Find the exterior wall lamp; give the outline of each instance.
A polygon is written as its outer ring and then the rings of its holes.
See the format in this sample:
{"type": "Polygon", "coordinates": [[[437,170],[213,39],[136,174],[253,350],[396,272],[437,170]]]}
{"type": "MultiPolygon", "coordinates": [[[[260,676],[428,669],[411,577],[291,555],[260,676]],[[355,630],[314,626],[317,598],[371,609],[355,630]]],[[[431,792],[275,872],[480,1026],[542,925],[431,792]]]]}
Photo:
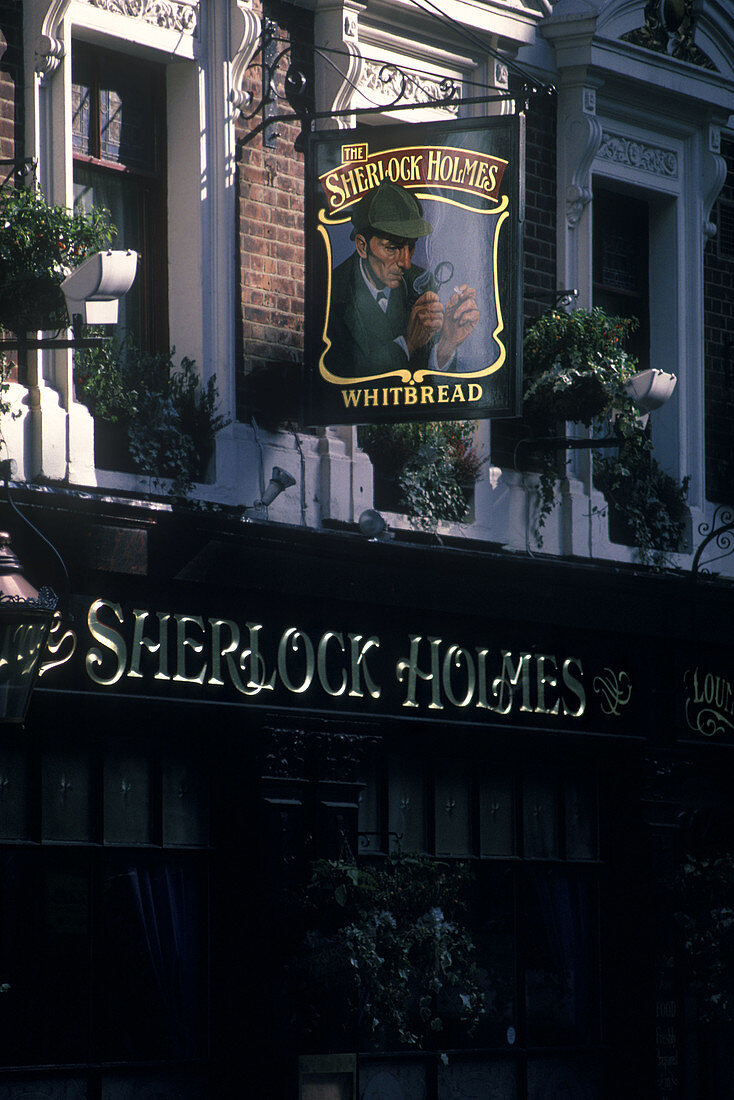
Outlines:
{"type": "Polygon", "coordinates": [[[44,587],[39,593],[24,577],[22,567],[11,545],[10,533],[3,531],[0,535],[0,725],[23,725],[58,602],[52,589],[44,587]]]}
{"type": "Polygon", "coordinates": [[[382,514],[374,509],[367,509],[361,513],[358,521],[359,531],[371,541],[384,541],[393,537],[393,533],[389,531],[388,525],[382,514]]]}
{"type": "Polygon", "coordinates": [[[263,493],[261,499],[255,502],[252,506],[245,509],[245,520],[256,518],[265,518],[267,514],[267,509],[281,493],[296,484],[296,480],[290,473],[279,466],[275,466],[268,484],[263,493]]]}
{"type": "MultiPolygon", "coordinates": [[[[23,576],[23,568],[11,545],[11,535],[6,531],[0,531],[0,725],[23,725],[59,600],[52,588],[44,587],[39,591],[23,576]]],[[[16,514],[56,556],[61,567],[68,589],[68,575],[62,559],[55,549],[41,533],[17,508],[10,497],[9,482],[14,463],[10,460],[3,460],[0,464],[0,478],[4,479],[7,501],[16,514]]]]}

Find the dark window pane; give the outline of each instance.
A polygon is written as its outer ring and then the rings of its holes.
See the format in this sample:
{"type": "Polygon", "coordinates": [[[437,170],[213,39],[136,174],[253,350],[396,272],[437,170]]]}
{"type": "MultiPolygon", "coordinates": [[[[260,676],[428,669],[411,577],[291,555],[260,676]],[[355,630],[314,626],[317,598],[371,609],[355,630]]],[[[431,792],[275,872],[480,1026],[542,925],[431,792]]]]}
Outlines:
{"type": "Polygon", "coordinates": [[[526,903],[524,907],[526,964],[525,981],[528,1039],[534,1045],[549,1045],[559,1043],[585,1044],[592,1039],[593,1022],[597,1016],[593,990],[592,955],[596,924],[590,885],[584,878],[543,869],[532,873],[526,885],[526,903]]]}
{"type": "Polygon", "coordinates": [[[154,167],[154,129],[151,116],[151,104],[153,100],[152,82],[146,74],[135,67],[128,73],[117,71],[102,74],[100,80],[100,155],[101,159],[151,171],[154,167]]]}
{"type": "Polygon", "coordinates": [[[479,968],[481,984],[485,999],[486,1013],[473,1045],[508,1047],[508,1028],[517,1030],[516,983],[515,883],[513,870],[484,864],[477,872],[476,899],[474,909],[477,926],[473,936],[477,950],[476,961],[479,968]]]}
{"type": "Polygon", "coordinates": [[[93,155],[92,135],[91,131],[92,105],[90,88],[76,83],[72,86],[72,144],[74,153],[79,153],[85,155],[93,155]]]}
{"type": "Polygon", "coordinates": [[[480,819],[480,852],[482,856],[511,856],[515,854],[515,804],[513,779],[509,773],[494,772],[482,781],[480,787],[479,805],[480,819]]]}
{"type": "Polygon", "coordinates": [[[138,1060],[161,1057],[175,1059],[203,1056],[206,1052],[206,885],[196,863],[190,860],[124,857],[121,853],[109,853],[102,900],[101,939],[99,957],[104,1003],[101,1007],[103,1030],[100,1039],[104,1060],[138,1060]]]}
{"type": "MultiPolygon", "coordinates": [[[[156,1072],[152,1070],[131,1072],[127,1070],[119,1074],[110,1071],[103,1076],[101,1100],[209,1100],[211,1095],[206,1079],[195,1070],[189,1069],[184,1073],[171,1069],[160,1072],[156,1072]]],[[[59,1100],[77,1100],[76,1096],[68,1099],[65,1094],[59,1100]]],[[[86,1100],[86,1092],[78,1100],[86,1100]]]]}
{"type": "Polygon", "coordinates": [[[518,1096],[517,1075],[517,1068],[514,1062],[493,1061],[460,1062],[453,1056],[446,1065],[439,1063],[438,1084],[438,1100],[477,1099],[500,1097],[504,1100],[513,1100],[518,1096]]]}
{"type": "Polygon", "coordinates": [[[595,776],[568,777],[565,782],[565,809],[566,853],[567,859],[585,859],[592,860],[598,858],[597,803],[595,776]]]}
{"type": "Polygon", "coordinates": [[[555,778],[551,775],[536,773],[525,776],[523,787],[523,813],[524,855],[528,858],[558,858],[558,813],[555,778]]]}
{"type": "Polygon", "coordinates": [[[168,845],[206,845],[209,841],[209,814],[207,773],[203,761],[170,755],[165,757],[163,764],[163,789],[162,793],[163,815],[163,844],[168,845]]]}
{"type": "Polygon", "coordinates": [[[470,785],[468,772],[463,767],[446,764],[438,769],[435,787],[435,834],[436,854],[440,856],[456,855],[454,856],[472,855],[472,844],[470,810],[470,785]]]}
{"type": "Polygon", "coordinates": [[[35,1007],[43,1022],[43,1036],[37,1059],[43,1062],[76,1062],[89,1058],[90,994],[90,870],[88,853],[82,850],[45,851],[41,894],[42,918],[40,922],[38,947],[41,995],[35,1007]]]}
{"type": "Polygon", "coordinates": [[[378,762],[374,757],[363,763],[361,778],[364,786],[358,797],[359,805],[358,817],[359,849],[362,853],[384,851],[384,839],[382,835],[382,802],[383,798],[381,769],[378,762]]]}
{"type": "Polygon", "coordinates": [[[104,765],[104,840],[108,843],[142,844],[151,842],[151,794],[149,761],[143,753],[129,749],[110,752],[104,765]]]}
{"type": "Polygon", "coordinates": [[[5,850],[0,855],[0,1065],[28,1064],[38,1060],[41,1025],[38,1009],[40,990],[41,960],[39,950],[36,913],[38,898],[36,852],[16,852],[5,850]]]}
{"type": "Polygon", "coordinates": [[[391,757],[389,764],[389,828],[392,835],[390,838],[391,848],[401,847],[403,851],[423,851],[425,847],[425,800],[424,777],[418,764],[411,758],[391,757]]]}
{"type": "Polygon", "coordinates": [[[0,747],[0,838],[10,840],[28,839],[29,833],[28,806],[28,770],[26,750],[22,746],[4,745],[0,747]]]}
{"type": "Polygon", "coordinates": [[[603,1091],[603,1076],[601,1067],[593,1058],[569,1056],[565,1058],[540,1057],[528,1059],[528,1100],[599,1100],[607,1094],[603,1091]]]}
{"type": "Polygon", "coordinates": [[[92,775],[89,754],[82,752],[49,752],[43,755],[42,802],[42,835],[45,840],[88,841],[92,839],[92,775]]]}
{"type": "Polygon", "coordinates": [[[368,1063],[360,1066],[360,1100],[414,1100],[427,1100],[426,1073],[424,1064],[368,1063]]]}

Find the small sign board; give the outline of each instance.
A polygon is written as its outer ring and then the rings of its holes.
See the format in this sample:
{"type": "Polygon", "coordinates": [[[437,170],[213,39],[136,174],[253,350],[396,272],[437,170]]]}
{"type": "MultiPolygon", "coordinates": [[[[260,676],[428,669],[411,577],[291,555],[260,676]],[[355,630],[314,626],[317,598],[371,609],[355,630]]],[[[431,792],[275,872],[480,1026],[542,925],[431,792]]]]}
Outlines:
{"type": "Polygon", "coordinates": [[[307,425],[470,419],[519,415],[521,357],[523,117],[518,115],[444,123],[319,132],[310,136],[308,151],[309,178],[306,323],[307,425]]]}

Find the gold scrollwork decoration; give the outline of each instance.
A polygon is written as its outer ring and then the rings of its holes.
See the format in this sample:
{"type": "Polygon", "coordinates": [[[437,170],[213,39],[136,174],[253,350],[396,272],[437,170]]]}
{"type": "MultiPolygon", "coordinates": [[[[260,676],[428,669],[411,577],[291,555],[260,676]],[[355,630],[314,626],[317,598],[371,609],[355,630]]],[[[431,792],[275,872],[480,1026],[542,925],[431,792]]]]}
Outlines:
{"type": "Polygon", "coordinates": [[[605,715],[618,717],[621,711],[630,701],[632,693],[632,683],[629,674],[623,670],[618,673],[607,667],[603,672],[595,677],[593,683],[593,689],[600,698],[600,704],[602,711],[605,715]]]}
{"type": "Polygon", "coordinates": [[[68,629],[64,630],[61,616],[57,613],[54,619],[49,635],[46,651],[51,657],[56,659],[44,661],[41,665],[38,673],[39,678],[51,669],[63,665],[69,661],[76,650],[77,640],[75,631],[68,629]],[[64,652],[60,653],[67,642],[69,643],[64,652]]]}

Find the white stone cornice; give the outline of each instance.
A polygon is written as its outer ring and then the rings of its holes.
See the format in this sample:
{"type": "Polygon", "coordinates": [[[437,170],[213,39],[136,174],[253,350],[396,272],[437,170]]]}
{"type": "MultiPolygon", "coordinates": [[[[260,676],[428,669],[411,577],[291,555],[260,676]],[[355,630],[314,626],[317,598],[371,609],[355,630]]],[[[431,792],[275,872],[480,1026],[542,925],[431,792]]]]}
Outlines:
{"type": "Polygon", "coordinates": [[[125,16],[146,22],[153,26],[183,34],[193,35],[197,34],[199,4],[198,0],[81,0],[91,6],[113,14],[125,16]]]}
{"type": "Polygon", "coordinates": [[[237,116],[249,107],[252,101],[251,93],[246,90],[245,85],[246,74],[261,42],[261,19],[254,9],[253,0],[231,0],[231,40],[230,45],[231,67],[231,83],[229,97],[237,116]]]}

